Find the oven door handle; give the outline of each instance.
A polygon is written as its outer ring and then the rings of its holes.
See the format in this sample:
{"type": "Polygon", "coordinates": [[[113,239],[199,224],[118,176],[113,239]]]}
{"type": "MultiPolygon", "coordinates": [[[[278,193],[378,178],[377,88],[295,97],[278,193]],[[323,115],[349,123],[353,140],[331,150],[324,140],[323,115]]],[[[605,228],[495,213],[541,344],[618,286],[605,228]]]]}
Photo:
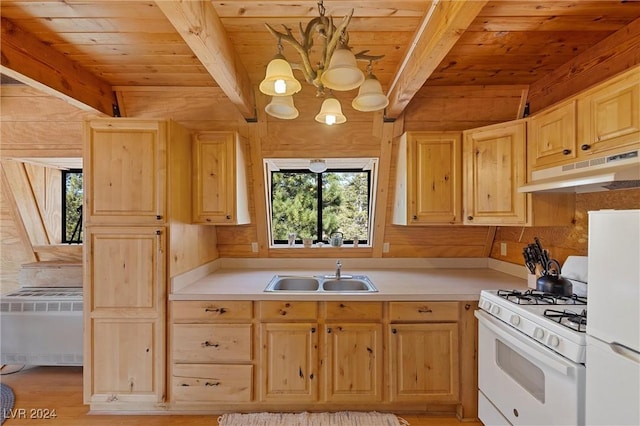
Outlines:
{"type": "Polygon", "coordinates": [[[568,362],[563,360],[560,354],[556,356],[547,352],[552,352],[544,347],[537,348],[538,343],[533,343],[532,338],[522,335],[518,332],[511,330],[510,326],[503,323],[481,310],[475,310],[476,317],[489,329],[502,340],[510,344],[513,350],[523,352],[528,356],[530,361],[536,360],[555,370],[565,376],[569,375],[569,369],[574,366],[568,364],[568,362]]]}

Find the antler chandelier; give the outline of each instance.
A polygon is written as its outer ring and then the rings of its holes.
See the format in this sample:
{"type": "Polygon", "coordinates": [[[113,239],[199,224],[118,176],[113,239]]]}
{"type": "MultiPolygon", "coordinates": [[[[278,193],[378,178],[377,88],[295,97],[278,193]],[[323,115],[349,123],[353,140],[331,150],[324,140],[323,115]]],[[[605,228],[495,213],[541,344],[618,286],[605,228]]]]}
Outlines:
{"type": "Polygon", "coordinates": [[[359,111],[369,112],[384,109],[388,104],[388,100],[382,91],[381,85],[372,72],[374,61],[381,59],[384,55],[377,56],[367,55],[368,50],[353,54],[348,46],[349,37],[347,29],[353,14],[354,10],[344,17],[338,27],[334,25],[332,17],[326,17],[322,0],[318,4],[319,17],[312,19],[305,28],[299,23],[300,42],[293,35],[291,29],[283,24],[284,32],[277,31],[268,24],[265,24],[270,33],[277,39],[278,54],[268,64],[265,77],[259,87],[261,92],[272,97],[272,101],[264,109],[269,115],[282,119],[295,119],[299,114],[294,105],[292,95],[300,91],[302,87],[299,81],[293,76],[293,69],[302,71],[306,82],[315,86],[319,97],[326,96],[320,111],[315,117],[316,121],[330,125],[346,122],[340,103],[332,94],[331,90],[346,91],[359,88],[358,96],[352,101],[352,107],[359,111]],[[289,63],[282,54],[283,48],[282,41],[287,41],[301,56],[302,63],[289,63]],[[318,63],[313,65],[311,54],[314,43],[314,35],[319,39],[322,49],[318,63]],[[357,66],[357,60],[368,61],[366,79],[363,72],[357,66]],[[325,94],[325,89],[329,89],[329,95],[325,94]]]}

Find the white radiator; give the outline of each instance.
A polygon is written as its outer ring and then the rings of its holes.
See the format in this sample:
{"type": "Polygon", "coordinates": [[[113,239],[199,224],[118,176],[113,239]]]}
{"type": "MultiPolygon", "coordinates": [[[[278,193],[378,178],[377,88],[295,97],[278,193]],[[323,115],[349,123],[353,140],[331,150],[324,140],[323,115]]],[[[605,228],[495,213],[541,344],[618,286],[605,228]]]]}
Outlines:
{"type": "Polygon", "coordinates": [[[83,305],[81,288],[26,288],[2,296],[0,300],[0,322],[1,326],[0,343],[0,360],[3,364],[22,365],[83,365],[83,305]]]}

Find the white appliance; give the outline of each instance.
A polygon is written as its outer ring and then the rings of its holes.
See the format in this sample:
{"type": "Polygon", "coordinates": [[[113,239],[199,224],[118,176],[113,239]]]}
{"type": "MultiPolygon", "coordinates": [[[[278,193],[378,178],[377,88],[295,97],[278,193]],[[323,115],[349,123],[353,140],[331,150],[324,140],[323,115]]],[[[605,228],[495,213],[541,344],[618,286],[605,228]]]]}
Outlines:
{"type": "Polygon", "coordinates": [[[1,326],[0,343],[0,360],[3,364],[22,365],[75,365],[79,366],[83,364],[83,299],[81,287],[58,288],[52,287],[34,287],[20,289],[3,295],[0,299],[0,322],[1,326]]]}
{"type": "Polygon", "coordinates": [[[640,187],[640,151],[638,149],[612,155],[592,158],[532,172],[531,182],[518,188],[519,192],[558,191],[563,192],[596,192],[617,189],[640,187]]]}
{"type": "Polygon", "coordinates": [[[586,337],[585,331],[587,298],[575,295],[568,297],[551,295],[530,289],[526,290],[482,290],[478,309],[475,314],[479,321],[478,366],[479,400],[479,418],[486,425],[584,425],[586,337]]]}
{"type": "Polygon", "coordinates": [[[589,212],[589,287],[587,336],[586,425],[640,425],[640,210],[603,210],[589,212]]]}

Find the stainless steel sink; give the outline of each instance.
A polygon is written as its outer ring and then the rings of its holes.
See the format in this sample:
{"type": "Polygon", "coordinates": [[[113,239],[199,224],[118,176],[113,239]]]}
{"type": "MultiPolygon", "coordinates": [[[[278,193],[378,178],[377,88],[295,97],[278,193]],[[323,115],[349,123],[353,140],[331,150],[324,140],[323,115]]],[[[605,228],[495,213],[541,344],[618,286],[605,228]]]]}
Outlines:
{"type": "Polygon", "coordinates": [[[268,284],[264,290],[266,292],[307,292],[330,293],[366,293],[377,292],[377,289],[367,276],[362,275],[354,276],[349,275],[338,278],[334,276],[285,276],[275,275],[268,284]]]}
{"type": "Polygon", "coordinates": [[[320,281],[317,277],[294,276],[280,276],[276,275],[270,282],[265,291],[318,291],[320,288],[320,281]]]}

